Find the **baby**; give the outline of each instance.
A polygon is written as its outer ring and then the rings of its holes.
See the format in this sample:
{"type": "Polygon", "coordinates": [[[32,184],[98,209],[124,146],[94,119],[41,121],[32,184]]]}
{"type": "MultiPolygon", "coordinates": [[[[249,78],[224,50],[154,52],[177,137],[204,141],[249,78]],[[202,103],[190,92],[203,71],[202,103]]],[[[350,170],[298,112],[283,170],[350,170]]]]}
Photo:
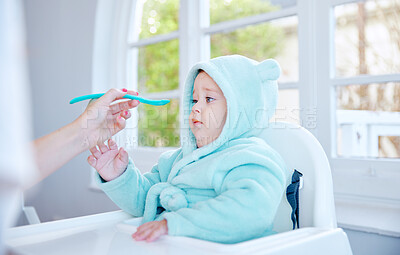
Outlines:
{"type": "Polygon", "coordinates": [[[181,148],[163,153],[150,172],[141,174],[123,148],[119,149],[114,141],[108,140],[108,146],[100,145],[91,149],[92,154],[88,159],[89,164],[97,170],[99,187],[123,210],[135,216],[143,216],[143,223],[132,236],[137,240],[152,241],[165,234],[191,237],[223,243],[235,243],[272,234],[273,220],[291,174],[279,154],[267,145],[265,141],[257,137],[275,111],[278,91],[276,81],[280,74],[280,68],[276,61],[269,59],[260,63],[242,56],[236,55],[220,57],[196,64],[189,73],[185,84],[182,109],[184,113],[181,135],[181,148]]]}

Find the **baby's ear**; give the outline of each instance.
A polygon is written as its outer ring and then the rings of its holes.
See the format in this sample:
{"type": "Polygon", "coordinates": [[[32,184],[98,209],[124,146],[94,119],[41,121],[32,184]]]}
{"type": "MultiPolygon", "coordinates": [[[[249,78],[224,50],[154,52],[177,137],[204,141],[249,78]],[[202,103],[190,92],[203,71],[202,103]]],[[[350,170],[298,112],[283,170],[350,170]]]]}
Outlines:
{"type": "Polygon", "coordinates": [[[262,81],[271,80],[277,80],[279,77],[281,73],[281,70],[279,65],[278,62],[273,59],[268,59],[263,61],[256,66],[258,72],[262,80],[262,81]]]}

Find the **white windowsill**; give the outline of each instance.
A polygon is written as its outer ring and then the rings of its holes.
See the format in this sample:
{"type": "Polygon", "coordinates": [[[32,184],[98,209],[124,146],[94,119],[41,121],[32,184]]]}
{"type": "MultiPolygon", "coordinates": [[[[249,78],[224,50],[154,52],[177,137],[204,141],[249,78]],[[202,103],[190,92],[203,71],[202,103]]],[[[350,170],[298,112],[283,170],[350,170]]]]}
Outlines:
{"type": "Polygon", "coordinates": [[[396,237],[400,237],[400,202],[393,200],[385,200],[359,197],[355,196],[335,194],[335,203],[338,226],[342,228],[378,234],[396,237]]]}

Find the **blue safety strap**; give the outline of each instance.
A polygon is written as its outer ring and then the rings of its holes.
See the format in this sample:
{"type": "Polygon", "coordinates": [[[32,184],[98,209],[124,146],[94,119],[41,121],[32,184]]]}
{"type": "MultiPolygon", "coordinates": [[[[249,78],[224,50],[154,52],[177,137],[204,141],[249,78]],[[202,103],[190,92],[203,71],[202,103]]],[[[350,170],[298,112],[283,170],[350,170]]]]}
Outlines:
{"type": "Polygon", "coordinates": [[[286,196],[289,203],[292,208],[291,219],[293,223],[293,229],[295,229],[296,224],[298,229],[299,227],[299,195],[300,177],[304,175],[295,169],[294,168],[294,172],[292,175],[292,179],[291,184],[287,187],[286,192],[286,196]]]}

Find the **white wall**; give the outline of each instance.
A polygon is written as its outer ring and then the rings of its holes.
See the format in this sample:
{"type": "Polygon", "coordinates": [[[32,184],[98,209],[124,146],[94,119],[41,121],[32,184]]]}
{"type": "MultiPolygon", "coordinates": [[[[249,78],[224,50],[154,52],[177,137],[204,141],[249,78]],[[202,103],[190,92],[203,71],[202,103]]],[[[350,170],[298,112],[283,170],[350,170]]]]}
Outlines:
{"type": "MultiPolygon", "coordinates": [[[[86,102],[73,105],[69,105],[69,100],[80,95],[91,93],[91,75],[92,53],[96,0],[25,0],[25,4],[27,32],[27,54],[28,52],[33,107],[34,137],[37,138],[51,132],[72,121],[81,113],[86,105],[86,102]]],[[[71,161],[54,174],[26,193],[26,204],[35,206],[41,220],[45,221],[91,214],[119,209],[101,192],[88,190],[90,169],[86,161],[88,153],[84,153],[71,161]]]]}
{"type": "MultiPolygon", "coordinates": [[[[51,132],[75,119],[83,111],[84,103],[72,106],[68,103],[71,98],[91,92],[91,73],[93,36],[96,5],[96,0],[25,0],[30,75],[32,90],[34,133],[36,138],[51,132]]],[[[92,191],[88,189],[90,175],[86,159],[88,152],[77,157],[33,189],[27,192],[27,204],[35,207],[42,221],[50,221],[55,219],[72,217],[114,210],[118,209],[105,195],[97,191],[92,191]]],[[[355,255],[367,255],[371,254],[390,255],[399,254],[400,248],[400,239],[362,232],[346,230],[355,255]]]]}

